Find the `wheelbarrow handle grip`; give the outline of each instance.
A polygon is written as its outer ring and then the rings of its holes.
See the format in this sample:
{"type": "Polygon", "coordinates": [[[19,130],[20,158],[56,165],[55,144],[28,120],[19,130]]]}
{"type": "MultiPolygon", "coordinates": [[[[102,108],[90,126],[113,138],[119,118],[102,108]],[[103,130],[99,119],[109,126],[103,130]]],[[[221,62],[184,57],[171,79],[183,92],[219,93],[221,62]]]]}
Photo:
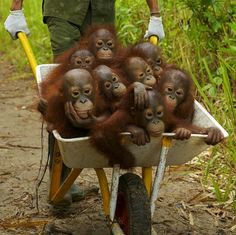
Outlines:
{"type": "Polygon", "coordinates": [[[152,35],[149,39],[152,44],[157,45],[158,45],[158,37],[153,35],[153,37],[152,35]]]}
{"type": "Polygon", "coordinates": [[[25,33],[23,32],[19,32],[18,31],[17,36],[19,39],[21,43],[25,53],[27,57],[31,68],[35,78],[36,78],[36,71],[37,63],[34,55],[32,50],[28,39],[25,33]]]}

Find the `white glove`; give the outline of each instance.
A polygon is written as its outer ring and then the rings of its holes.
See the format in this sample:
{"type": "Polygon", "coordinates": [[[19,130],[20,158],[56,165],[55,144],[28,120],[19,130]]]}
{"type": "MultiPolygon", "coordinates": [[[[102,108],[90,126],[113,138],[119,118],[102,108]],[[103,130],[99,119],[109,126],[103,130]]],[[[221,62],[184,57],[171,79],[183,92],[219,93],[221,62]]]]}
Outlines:
{"type": "Polygon", "coordinates": [[[31,34],[30,33],[30,32],[27,25],[23,11],[24,10],[17,10],[13,11],[10,11],[10,13],[5,22],[4,21],[4,26],[5,28],[9,33],[14,40],[17,39],[17,33],[19,32],[23,32],[27,35],[31,34]]]}
{"type": "Polygon", "coordinates": [[[148,29],[145,34],[144,37],[144,38],[148,38],[152,36],[157,36],[159,40],[163,39],[165,36],[164,30],[162,22],[162,18],[161,17],[151,16],[149,22],[148,29]]]}

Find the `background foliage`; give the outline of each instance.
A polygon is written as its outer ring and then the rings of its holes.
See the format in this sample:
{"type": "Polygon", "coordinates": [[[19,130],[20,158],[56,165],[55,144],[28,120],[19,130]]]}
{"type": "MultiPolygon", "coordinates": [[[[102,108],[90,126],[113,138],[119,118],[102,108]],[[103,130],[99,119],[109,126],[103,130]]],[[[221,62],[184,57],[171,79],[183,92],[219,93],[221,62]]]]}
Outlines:
{"type": "MultiPolygon", "coordinates": [[[[225,142],[213,148],[211,152],[199,158],[198,163],[202,168],[204,172],[204,183],[212,188],[218,201],[232,206],[235,211],[236,211],[236,138],[236,63],[236,1],[224,0],[168,0],[164,1],[158,0],[161,6],[164,25],[166,36],[160,45],[167,60],[177,64],[189,71],[192,76],[197,89],[197,94],[198,98],[212,114],[217,120],[228,132],[230,136],[225,142]]],[[[148,23],[149,16],[149,12],[144,0],[116,0],[116,6],[117,10],[116,23],[119,36],[124,45],[132,44],[140,40],[144,34],[148,23]]],[[[31,31],[30,42],[36,57],[39,64],[51,62],[51,56],[50,43],[47,28],[42,22],[41,7],[41,1],[25,2],[24,9],[28,24],[31,31]]],[[[4,56],[3,58],[10,61],[17,66],[17,77],[31,76],[30,68],[26,67],[27,61],[18,40],[12,41],[3,27],[3,23],[8,15],[10,4],[8,0],[1,0],[0,5],[0,18],[1,22],[0,35],[0,50],[4,56]]]]}

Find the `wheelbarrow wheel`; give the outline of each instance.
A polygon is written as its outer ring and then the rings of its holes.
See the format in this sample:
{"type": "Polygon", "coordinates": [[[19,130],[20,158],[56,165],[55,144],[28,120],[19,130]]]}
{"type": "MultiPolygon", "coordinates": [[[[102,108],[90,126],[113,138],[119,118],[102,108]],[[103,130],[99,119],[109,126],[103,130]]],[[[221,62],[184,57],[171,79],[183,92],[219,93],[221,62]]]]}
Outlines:
{"type": "Polygon", "coordinates": [[[131,173],[126,173],[120,177],[119,181],[117,203],[115,215],[115,218],[118,222],[121,228],[126,235],[151,235],[151,218],[150,203],[146,189],[142,179],[138,175],[131,173]]]}

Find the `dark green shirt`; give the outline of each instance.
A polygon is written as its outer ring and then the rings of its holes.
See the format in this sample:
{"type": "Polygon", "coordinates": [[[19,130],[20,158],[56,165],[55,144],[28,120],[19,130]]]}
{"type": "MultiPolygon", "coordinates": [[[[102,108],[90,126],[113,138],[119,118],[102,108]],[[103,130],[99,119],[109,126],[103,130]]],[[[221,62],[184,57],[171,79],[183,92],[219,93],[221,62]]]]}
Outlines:
{"type": "Polygon", "coordinates": [[[43,13],[44,19],[48,16],[57,17],[68,21],[77,25],[82,25],[86,15],[89,8],[91,17],[91,23],[114,23],[114,16],[115,0],[43,0],[43,13]]]}

